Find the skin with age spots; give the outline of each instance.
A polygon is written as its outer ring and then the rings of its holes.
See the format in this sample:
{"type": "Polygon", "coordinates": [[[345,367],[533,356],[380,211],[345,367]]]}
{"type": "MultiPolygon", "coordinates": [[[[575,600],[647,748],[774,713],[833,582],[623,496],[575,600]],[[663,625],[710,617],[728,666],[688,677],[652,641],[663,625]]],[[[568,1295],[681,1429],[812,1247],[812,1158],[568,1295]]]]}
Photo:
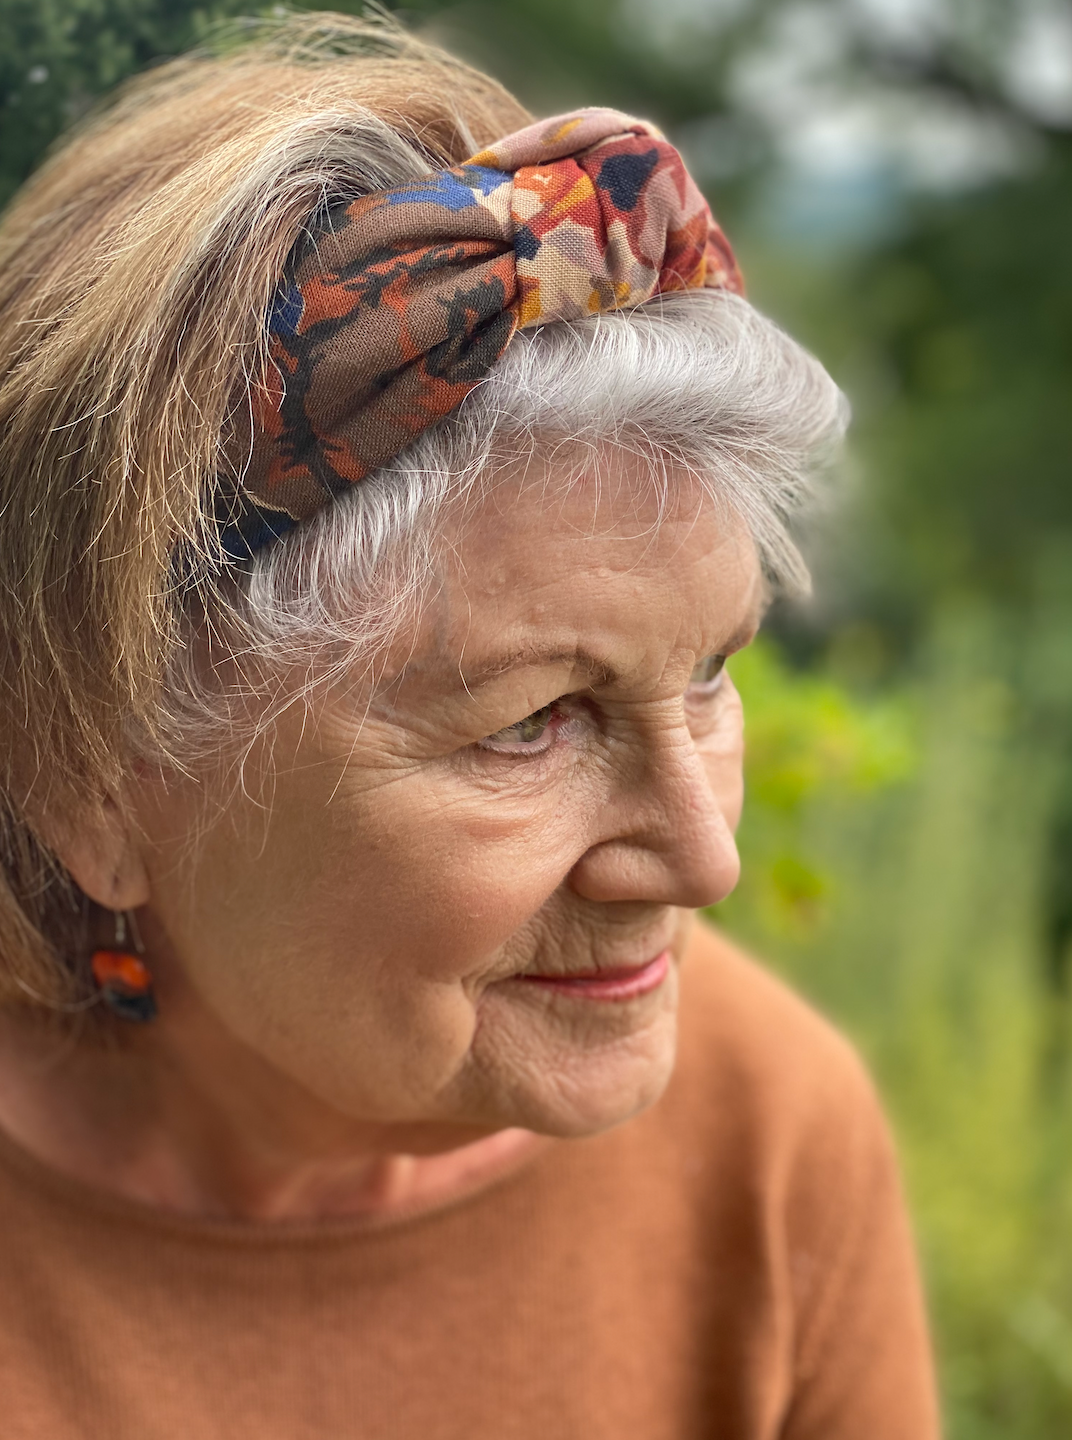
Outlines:
{"type": "Polygon", "coordinates": [[[694,909],[724,899],[738,876],[733,833],[740,812],[742,727],[739,699],[720,661],[752,638],[764,598],[759,566],[746,530],[679,476],[662,519],[647,474],[612,453],[588,479],[560,490],[530,471],[447,524],[439,586],[377,693],[339,689],[288,711],[248,759],[245,791],[190,844],[204,820],[204,789],[190,780],[142,784],[132,797],[141,830],[70,846],[67,861],[83,888],[103,905],[136,904],[160,1000],[160,1018],[117,1050],[76,1053],[26,1079],[25,1040],[5,1046],[2,1072],[14,1078],[3,1124],[60,1168],[170,1208],[268,1218],[337,1214],[443,1193],[499,1166],[539,1135],[585,1136],[623,1121],[659,1096],[674,1065],[677,966],[694,909]],[[666,976],[645,993],[623,999],[594,998],[570,979],[643,967],[669,950],[666,976]]]}

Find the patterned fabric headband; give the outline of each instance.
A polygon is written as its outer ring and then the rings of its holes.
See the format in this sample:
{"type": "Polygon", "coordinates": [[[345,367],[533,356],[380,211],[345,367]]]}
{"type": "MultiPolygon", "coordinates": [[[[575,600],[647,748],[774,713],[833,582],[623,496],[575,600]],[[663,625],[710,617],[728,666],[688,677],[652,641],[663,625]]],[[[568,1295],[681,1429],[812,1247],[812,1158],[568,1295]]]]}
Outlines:
{"type": "Polygon", "coordinates": [[[226,470],[233,480],[219,513],[224,550],[245,559],[402,451],[422,431],[453,411],[494,366],[517,329],[635,306],[660,293],[706,286],[742,292],[742,281],[728,243],[678,154],[655,127],[612,110],[586,109],[537,123],[499,141],[466,163],[406,186],[369,195],[334,210],[295,247],[268,318],[271,365],[242,427],[225,448],[226,470]]]}

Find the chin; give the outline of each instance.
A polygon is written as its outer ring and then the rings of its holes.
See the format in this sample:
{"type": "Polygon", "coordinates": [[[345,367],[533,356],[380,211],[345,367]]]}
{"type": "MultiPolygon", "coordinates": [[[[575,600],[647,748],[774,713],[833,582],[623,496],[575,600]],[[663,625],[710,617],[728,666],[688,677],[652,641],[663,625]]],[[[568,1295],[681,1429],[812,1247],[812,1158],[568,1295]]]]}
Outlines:
{"type": "MultiPolygon", "coordinates": [[[[502,1064],[493,1067],[498,1073],[494,1096],[485,1097],[495,1109],[497,1125],[522,1127],[543,1135],[562,1138],[581,1138],[613,1128],[649,1107],[661,1097],[672,1075],[676,1057],[677,1024],[675,1007],[666,1006],[643,1027],[597,1044],[590,1035],[584,1043],[571,1042],[569,1037],[556,1036],[552,1045],[534,1046],[521,1074],[504,1075],[502,1064]]],[[[492,1066],[481,1066],[487,1076],[492,1066]]]]}
{"type": "Polygon", "coordinates": [[[624,1068],[618,1075],[610,1074],[586,1092],[573,1096],[533,1097],[534,1118],[525,1126],[537,1133],[560,1138],[581,1138],[601,1133],[627,1121],[659,1100],[666,1088],[673,1070],[674,1055],[673,1050],[656,1062],[624,1068]]]}

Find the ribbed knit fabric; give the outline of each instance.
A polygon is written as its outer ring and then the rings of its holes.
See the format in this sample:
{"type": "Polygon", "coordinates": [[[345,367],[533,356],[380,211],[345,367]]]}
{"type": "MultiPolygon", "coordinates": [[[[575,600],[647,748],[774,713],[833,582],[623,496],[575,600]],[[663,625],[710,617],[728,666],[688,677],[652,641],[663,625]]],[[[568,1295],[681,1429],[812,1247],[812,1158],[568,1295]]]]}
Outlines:
{"type": "Polygon", "coordinates": [[[351,1221],[269,1227],[189,1220],[95,1193],[46,1170],[6,1141],[0,1147],[0,1432],[7,1440],[773,1440],[931,1440],[938,1433],[931,1370],[916,1272],[891,1147],[869,1083],[849,1047],[795,997],[720,939],[702,930],[684,960],[681,1056],[668,1092],[654,1108],[602,1137],[552,1144],[524,1167],[451,1207],[386,1223],[351,1221]]]}

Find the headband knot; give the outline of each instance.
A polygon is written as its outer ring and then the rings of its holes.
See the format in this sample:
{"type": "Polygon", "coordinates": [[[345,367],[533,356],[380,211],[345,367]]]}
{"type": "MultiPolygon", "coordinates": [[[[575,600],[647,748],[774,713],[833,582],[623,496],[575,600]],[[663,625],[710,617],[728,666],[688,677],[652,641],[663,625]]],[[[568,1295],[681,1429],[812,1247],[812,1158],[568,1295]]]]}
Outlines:
{"type": "Polygon", "coordinates": [[[312,514],[402,450],[430,425],[452,412],[490,370],[518,329],[636,306],[660,293],[703,287],[743,292],[732,250],[679,155],[654,126],[612,110],[590,108],[543,121],[508,136],[455,168],[333,208],[307,232],[292,253],[268,315],[270,369],[254,393],[249,415],[224,449],[232,486],[221,516],[223,548],[243,558],[312,514]]]}

